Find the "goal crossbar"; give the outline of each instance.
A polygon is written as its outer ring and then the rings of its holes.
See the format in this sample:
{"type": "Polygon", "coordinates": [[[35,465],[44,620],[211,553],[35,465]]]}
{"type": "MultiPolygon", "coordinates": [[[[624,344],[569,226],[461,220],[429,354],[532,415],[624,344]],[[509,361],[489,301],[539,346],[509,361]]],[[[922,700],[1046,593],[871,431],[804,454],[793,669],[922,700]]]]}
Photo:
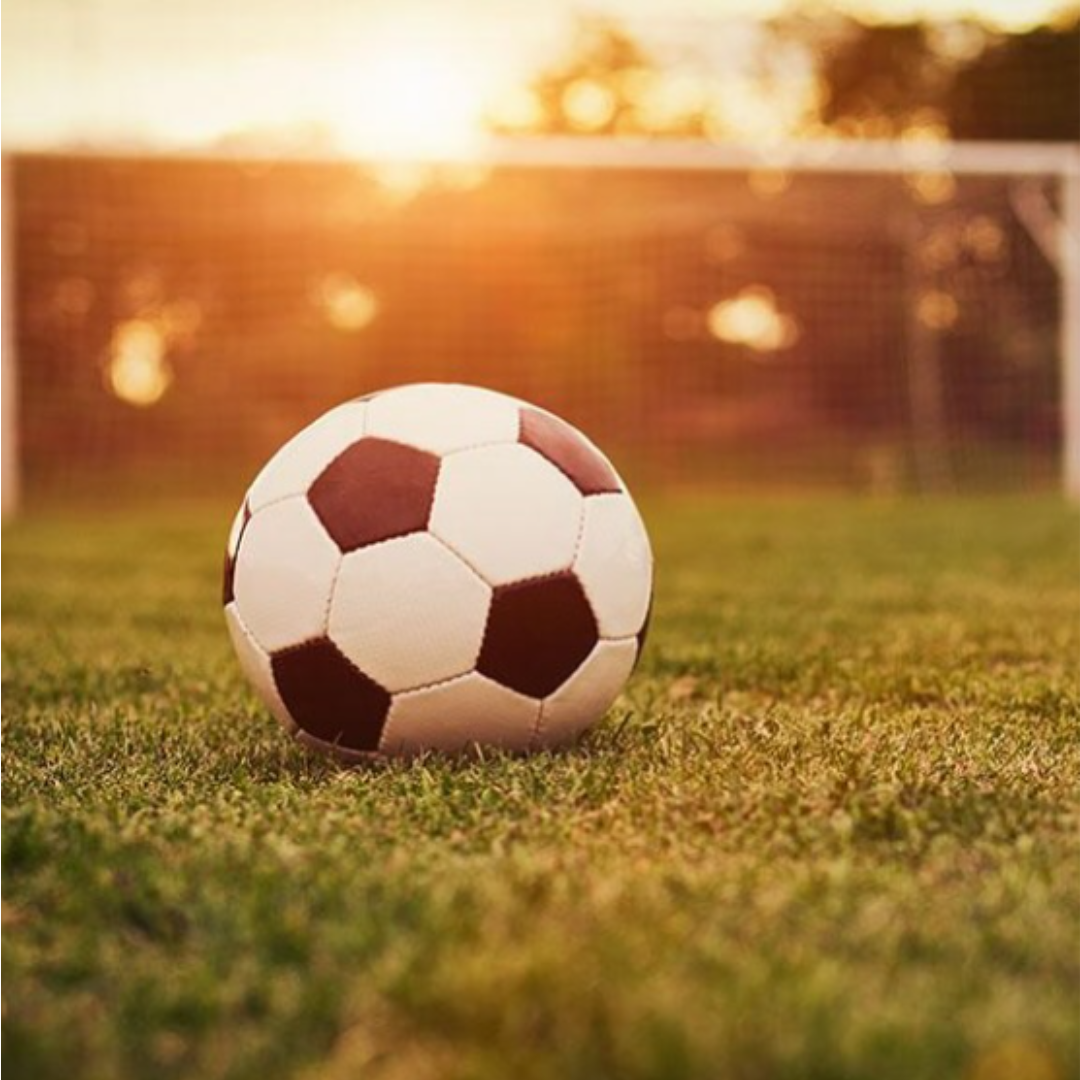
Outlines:
{"type": "Polygon", "coordinates": [[[1052,143],[1018,143],[816,139],[764,144],[746,144],[685,140],[558,137],[534,138],[515,137],[489,140],[476,146],[475,157],[490,165],[547,167],[682,170],[751,170],[767,168],[817,172],[904,173],[945,170],[962,175],[1017,176],[1038,173],[1080,177],[1080,146],[1052,143]]]}
{"type": "Polygon", "coordinates": [[[751,171],[761,169],[782,169],[798,172],[842,172],[892,174],[947,171],[963,176],[1030,176],[1034,174],[1080,177],[1080,144],[982,141],[805,139],[763,143],[716,142],[700,139],[546,135],[542,136],[497,136],[478,139],[453,151],[443,150],[396,152],[286,150],[248,145],[189,149],[121,144],[39,150],[19,147],[5,148],[5,154],[22,152],[69,157],[88,156],[269,161],[346,161],[361,165],[413,164],[450,165],[477,164],[497,167],[685,171],[751,171]]]}

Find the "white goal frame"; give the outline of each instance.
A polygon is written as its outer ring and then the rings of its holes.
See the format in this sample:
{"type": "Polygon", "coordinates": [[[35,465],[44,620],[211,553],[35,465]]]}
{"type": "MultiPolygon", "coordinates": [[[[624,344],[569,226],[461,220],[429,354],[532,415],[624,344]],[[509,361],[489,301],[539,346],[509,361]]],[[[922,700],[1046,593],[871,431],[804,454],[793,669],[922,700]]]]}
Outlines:
{"type": "Polygon", "coordinates": [[[1058,182],[1060,206],[1056,214],[1048,210],[1038,224],[1020,214],[1023,223],[1059,274],[1061,285],[1060,346],[1062,411],[1062,482],[1065,495],[1080,502],[1080,143],[977,142],[818,139],[786,142],[764,146],[694,141],[564,137],[528,138],[517,137],[492,140],[480,146],[478,158],[489,165],[685,171],[749,171],[778,168],[788,172],[917,175],[921,173],[948,173],[955,176],[1054,177],[1058,182]]]}
{"type": "Polygon", "coordinates": [[[17,398],[18,394],[14,292],[14,218],[12,200],[11,170],[8,156],[4,153],[0,167],[0,258],[0,372],[2,376],[0,407],[0,478],[2,482],[2,512],[4,519],[16,510],[20,500],[20,478],[17,398]]]}
{"type": "MultiPolygon", "coordinates": [[[[715,143],[702,140],[548,136],[538,137],[517,136],[484,139],[459,156],[411,155],[410,163],[608,170],[751,172],[765,169],[804,173],[916,175],[922,173],[949,173],[956,176],[1053,177],[1058,181],[1059,205],[1056,211],[1045,205],[1038,213],[1016,212],[1059,275],[1062,289],[1059,335],[1063,435],[1062,474],[1064,491],[1069,497],[1080,501],[1080,143],[1006,143],[817,139],[758,145],[715,143]]],[[[17,377],[13,306],[11,302],[14,247],[10,236],[14,219],[9,180],[10,166],[5,152],[3,188],[3,463],[3,504],[5,515],[14,508],[20,496],[16,401],[17,377]]],[[[212,154],[221,159],[281,158],[269,151],[262,155],[245,151],[212,154]]],[[[342,157],[358,164],[387,165],[386,158],[342,157]]],[[[206,151],[165,156],[207,157],[206,151]]],[[[97,147],[94,154],[109,154],[110,147],[97,147]]]]}

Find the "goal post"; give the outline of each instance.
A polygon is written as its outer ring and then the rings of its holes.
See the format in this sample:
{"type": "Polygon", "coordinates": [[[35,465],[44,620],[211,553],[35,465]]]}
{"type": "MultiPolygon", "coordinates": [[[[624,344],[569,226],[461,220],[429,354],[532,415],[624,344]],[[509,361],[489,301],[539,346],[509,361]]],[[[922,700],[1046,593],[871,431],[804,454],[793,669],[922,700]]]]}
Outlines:
{"type": "Polygon", "coordinates": [[[1071,170],[1062,175],[1062,225],[1058,231],[1058,244],[1062,291],[1062,314],[1060,326],[1062,373],[1063,429],[1063,480],[1066,494],[1075,500],[1080,500],[1080,171],[1074,154],[1071,170]]]}
{"type": "Polygon", "coordinates": [[[556,137],[546,139],[508,138],[486,142],[479,156],[491,165],[631,170],[722,171],[780,170],[794,172],[909,175],[926,174],[1023,178],[1041,174],[1056,177],[1059,190],[1058,219],[1050,224],[1050,237],[1036,237],[1060,276],[1061,307],[1059,328],[1062,416],[1062,486],[1067,497],[1080,501],[1080,144],[863,140],[806,140],[762,146],[718,143],[556,137]]]}
{"type": "Polygon", "coordinates": [[[20,474],[17,401],[18,391],[14,290],[14,217],[12,173],[9,157],[5,152],[0,163],[0,368],[2,375],[0,410],[2,458],[0,464],[2,479],[2,512],[5,519],[19,506],[20,490],[20,474]]]}
{"type": "Polygon", "coordinates": [[[341,398],[402,381],[479,381],[550,405],[664,480],[847,487],[874,492],[1025,488],[1056,483],[1080,499],[1080,145],[816,140],[753,146],[681,140],[572,137],[500,137],[481,141],[465,159],[260,154],[257,150],[159,154],[57,152],[4,156],[4,505],[11,509],[23,464],[31,486],[76,487],[133,467],[200,485],[242,459],[247,469],[283,437],[341,398]]]}

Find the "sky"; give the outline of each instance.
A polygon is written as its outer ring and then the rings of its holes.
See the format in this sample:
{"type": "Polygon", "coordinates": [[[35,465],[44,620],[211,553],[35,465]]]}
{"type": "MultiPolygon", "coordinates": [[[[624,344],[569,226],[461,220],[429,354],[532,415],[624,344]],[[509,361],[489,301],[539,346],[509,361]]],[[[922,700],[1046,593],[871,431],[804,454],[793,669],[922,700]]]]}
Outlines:
{"type": "MultiPolygon", "coordinates": [[[[680,49],[721,66],[738,63],[740,37],[754,21],[799,6],[790,0],[480,0],[172,0],[8,0],[3,6],[3,143],[11,149],[94,143],[198,147],[235,132],[316,122],[325,126],[342,146],[364,150],[452,150],[474,132],[483,109],[518,87],[527,73],[557,53],[577,13],[603,14],[626,24],[644,42],[677,54],[680,49]]],[[[838,5],[872,18],[901,19],[916,15],[945,19],[973,16],[1013,30],[1039,23],[1076,0],[840,0],[838,5]]]]}

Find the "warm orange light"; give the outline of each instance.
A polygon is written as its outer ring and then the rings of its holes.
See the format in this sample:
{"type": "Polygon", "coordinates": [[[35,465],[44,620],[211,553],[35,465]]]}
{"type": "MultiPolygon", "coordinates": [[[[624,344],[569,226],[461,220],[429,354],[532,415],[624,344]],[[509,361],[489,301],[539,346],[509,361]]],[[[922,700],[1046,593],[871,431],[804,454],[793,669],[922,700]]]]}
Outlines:
{"type": "Polygon", "coordinates": [[[479,161],[452,161],[439,164],[438,178],[441,185],[450,190],[463,191],[471,191],[481,187],[491,179],[493,170],[491,166],[479,161]]]}
{"type": "Polygon", "coordinates": [[[75,320],[83,318],[90,310],[94,302],[95,290],[92,282],[87,279],[78,277],[70,277],[60,281],[54,290],[52,304],[54,312],[61,318],[75,320]]]}
{"type": "MultiPolygon", "coordinates": [[[[330,146],[371,153],[454,152],[483,127],[484,108],[515,115],[504,126],[526,131],[540,120],[525,91],[502,102],[499,87],[526,86],[542,62],[545,40],[564,16],[567,4],[522,6],[522,18],[506,4],[314,4],[310,16],[298,20],[295,4],[218,4],[243,13],[217,33],[196,14],[197,4],[157,5],[162,18],[127,18],[127,4],[97,4],[95,9],[93,59],[73,84],[61,33],[48,49],[26,34],[28,19],[11,50],[9,140],[14,145],[50,145],[112,132],[158,145],[207,146],[226,136],[249,132],[254,142],[295,146],[297,131],[322,132],[330,146]]],[[[1024,32],[1044,23],[1065,26],[1075,10],[1075,0],[836,0],[835,8],[862,21],[926,22],[934,54],[951,63],[969,62],[993,41],[996,29],[1024,32]]],[[[768,44],[764,79],[738,60],[719,75],[712,134],[759,142],[798,133],[815,93],[815,65],[805,49],[777,38],[768,44]],[[762,95],[776,99],[759,108],[762,95]]],[[[619,91],[651,124],[664,125],[687,110],[696,94],[682,73],[659,79],[635,70],[624,76],[619,91]]],[[[692,6],[722,14],[761,22],[803,7],[795,0],[702,0],[692,6]]],[[[618,21],[623,8],[637,37],[636,11],[645,1],[618,0],[605,6],[618,21]]],[[[895,134],[869,121],[844,127],[869,137],[895,134]]],[[[666,9],[661,0],[651,0],[661,22],[666,9]]],[[[640,36],[646,49],[653,44],[647,31],[640,36]]]]}
{"type": "Polygon", "coordinates": [[[795,319],[780,312],[773,291],[763,286],[749,286],[735,296],[719,302],[710,309],[707,316],[707,326],[713,336],[728,343],[744,345],[757,352],[770,352],[790,347],[798,340],[799,332],[795,319]]]}
{"type": "Polygon", "coordinates": [[[790,171],[780,168],[763,168],[750,171],[747,176],[747,182],[750,189],[755,195],[762,199],[774,198],[785,193],[790,186],[792,178],[790,171]]]}
{"type": "Polygon", "coordinates": [[[173,380],[173,372],[167,360],[166,334],[152,322],[141,319],[132,319],[121,323],[116,327],[111,339],[105,373],[106,386],[115,396],[129,404],[140,407],[153,406],[165,395],[173,380]]]}
{"type": "Polygon", "coordinates": [[[959,306],[954,296],[941,290],[927,290],[920,295],[916,307],[916,314],[919,321],[929,329],[940,331],[948,329],[955,325],[959,316],[959,306]]]}
{"type": "Polygon", "coordinates": [[[189,299],[178,299],[167,302],[160,307],[157,314],[158,322],[168,342],[184,341],[193,337],[202,325],[203,319],[203,309],[197,301],[189,299]]]}
{"type": "Polygon", "coordinates": [[[823,99],[824,91],[819,77],[804,56],[789,52],[784,58],[790,61],[786,66],[782,77],[767,79],[743,76],[732,76],[723,79],[714,90],[705,120],[707,134],[721,140],[730,138],[767,147],[807,132],[823,99]]]}
{"type": "Polygon", "coordinates": [[[355,67],[341,73],[328,100],[323,103],[324,116],[346,150],[390,156],[435,155],[459,156],[467,154],[480,133],[486,104],[485,90],[474,67],[466,59],[421,42],[382,42],[372,57],[358,57],[355,67]]]}
{"type": "Polygon", "coordinates": [[[345,332],[356,332],[363,329],[371,323],[377,315],[379,307],[377,298],[373,292],[346,274],[331,274],[322,279],[315,290],[314,299],[329,324],[336,329],[345,332]]]}
{"type": "Polygon", "coordinates": [[[699,336],[702,326],[702,315],[697,309],[683,305],[679,305],[668,310],[664,313],[662,323],[665,336],[672,340],[679,341],[691,340],[699,336]]]}
{"type": "Polygon", "coordinates": [[[616,105],[615,96],[612,90],[601,83],[587,79],[579,79],[570,84],[563,93],[562,103],[567,117],[572,125],[578,130],[586,132],[601,130],[614,116],[616,105]]]}
{"type": "Polygon", "coordinates": [[[1071,0],[947,0],[850,0],[840,6],[856,13],[864,19],[880,19],[884,21],[943,20],[948,17],[977,19],[980,23],[991,27],[1018,32],[1030,31],[1050,19],[1058,12],[1066,11],[1073,5],[1071,0]]]}
{"type": "Polygon", "coordinates": [[[939,205],[953,200],[956,190],[956,182],[954,176],[949,171],[927,171],[905,175],[905,182],[916,201],[926,205],[939,205]]]}
{"type": "Polygon", "coordinates": [[[939,110],[931,108],[922,108],[910,115],[899,133],[899,138],[909,147],[921,147],[924,152],[929,145],[945,143],[949,138],[950,134],[946,118],[939,110]]]}
{"type": "Polygon", "coordinates": [[[710,229],[705,238],[705,245],[706,255],[710,262],[717,263],[723,263],[733,261],[744,253],[746,246],[746,239],[740,230],[731,225],[721,224],[710,229]]]}
{"type": "Polygon", "coordinates": [[[436,169],[432,163],[420,161],[400,160],[378,161],[369,166],[370,175],[377,183],[383,199],[390,205],[404,205],[435,183],[436,169]]]}
{"type": "Polygon", "coordinates": [[[981,262],[994,262],[999,260],[1006,254],[1006,235],[1002,228],[993,218],[986,215],[978,215],[969,221],[963,231],[963,245],[981,262]]]}
{"type": "Polygon", "coordinates": [[[494,95],[492,104],[488,111],[489,118],[496,126],[514,131],[529,131],[538,128],[544,119],[544,112],[542,104],[533,91],[523,86],[511,86],[494,95]]]}
{"type": "Polygon", "coordinates": [[[701,78],[691,74],[673,73],[649,77],[638,75],[630,80],[630,93],[634,101],[638,120],[647,131],[663,131],[677,128],[689,118],[699,115],[707,109],[708,86],[701,78]]]}
{"type": "Polygon", "coordinates": [[[947,224],[935,228],[922,239],[918,248],[918,257],[921,264],[929,271],[934,272],[941,271],[954,266],[960,256],[960,239],[955,228],[947,224]]]}

